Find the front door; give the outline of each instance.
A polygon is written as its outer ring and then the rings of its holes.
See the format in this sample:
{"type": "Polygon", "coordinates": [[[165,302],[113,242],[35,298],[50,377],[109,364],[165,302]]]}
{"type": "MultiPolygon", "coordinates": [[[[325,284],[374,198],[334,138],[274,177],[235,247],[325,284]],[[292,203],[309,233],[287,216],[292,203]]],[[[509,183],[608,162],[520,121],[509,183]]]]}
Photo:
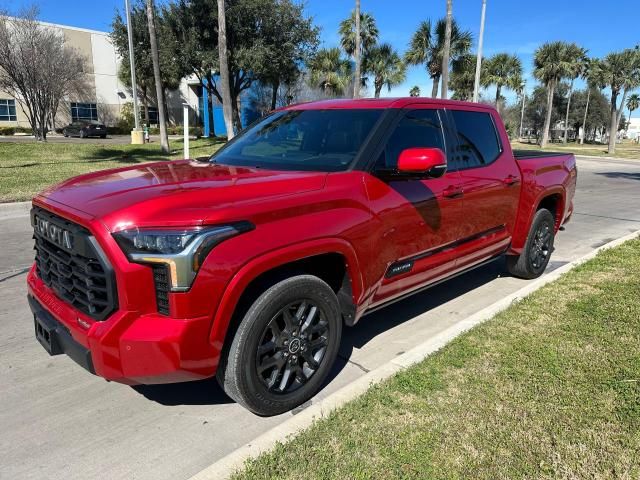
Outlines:
{"type": "Polygon", "coordinates": [[[454,267],[455,257],[448,247],[459,239],[462,210],[462,192],[459,172],[449,172],[438,178],[428,178],[418,175],[414,177],[402,177],[395,175],[399,154],[407,148],[438,148],[447,153],[449,149],[448,141],[443,128],[443,112],[425,105],[416,105],[404,110],[386,141],[371,174],[364,177],[374,221],[382,223],[373,230],[382,234],[372,240],[379,257],[370,280],[375,287],[370,307],[382,303],[444,276],[454,267]]]}

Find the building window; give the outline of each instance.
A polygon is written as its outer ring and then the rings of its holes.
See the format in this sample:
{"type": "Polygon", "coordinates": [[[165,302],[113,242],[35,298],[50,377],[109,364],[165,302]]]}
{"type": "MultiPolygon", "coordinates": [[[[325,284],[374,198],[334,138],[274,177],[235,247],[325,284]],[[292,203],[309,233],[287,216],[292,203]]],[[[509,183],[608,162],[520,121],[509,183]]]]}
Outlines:
{"type": "Polygon", "coordinates": [[[17,121],[15,101],[14,99],[0,99],[0,121],[17,121]]]}
{"type": "MultiPolygon", "coordinates": [[[[148,106],[149,124],[158,124],[159,122],[158,110],[157,107],[153,106],[148,106]]],[[[144,106],[140,108],[140,117],[144,122],[145,118],[145,111],[144,106]]]]}
{"type": "Polygon", "coordinates": [[[98,121],[97,110],[97,105],[94,103],[81,103],[71,102],[71,112],[72,122],[85,121],[98,121]]]}

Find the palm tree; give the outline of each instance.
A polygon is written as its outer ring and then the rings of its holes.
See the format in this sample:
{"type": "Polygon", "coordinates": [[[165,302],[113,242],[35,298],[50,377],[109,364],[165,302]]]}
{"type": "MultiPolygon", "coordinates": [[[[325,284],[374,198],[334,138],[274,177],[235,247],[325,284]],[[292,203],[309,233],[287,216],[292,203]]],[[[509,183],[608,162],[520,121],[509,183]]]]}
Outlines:
{"type": "Polygon", "coordinates": [[[226,36],[226,21],[225,4],[224,0],[217,0],[218,14],[218,41],[219,59],[220,85],[223,107],[223,115],[227,133],[227,137],[230,141],[234,137],[233,116],[233,111],[230,87],[230,79],[228,65],[227,43],[226,36]]]}
{"type": "Polygon", "coordinates": [[[492,85],[496,86],[495,104],[498,108],[501,95],[501,90],[504,87],[514,90],[518,89],[522,83],[523,70],[521,61],[517,56],[506,53],[499,53],[486,60],[483,65],[482,78],[482,86],[487,87],[492,85]]]}
{"type": "MultiPolygon", "coordinates": [[[[360,28],[361,50],[365,52],[376,44],[378,39],[379,33],[375,19],[372,15],[366,12],[361,12],[360,17],[360,28]]],[[[353,56],[355,51],[355,41],[356,37],[355,32],[355,23],[356,16],[354,10],[350,17],[342,21],[339,26],[340,44],[342,48],[349,56],[353,56]]]]}
{"type": "Polygon", "coordinates": [[[585,63],[585,68],[583,73],[583,77],[586,81],[587,85],[587,98],[583,117],[582,130],[580,138],[580,144],[584,144],[586,133],[586,125],[590,102],[591,93],[594,88],[598,87],[599,89],[603,89],[605,85],[600,61],[597,59],[588,59],[585,63]]]}
{"type": "Polygon", "coordinates": [[[549,134],[553,104],[553,96],[557,85],[561,79],[569,75],[570,69],[570,63],[567,58],[567,45],[565,42],[557,41],[544,44],[535,51],[534,58],[534,76],[543,83],[547,91],[547,100],[546,113],[541,144],[542,148],[546,147],[549,139],[549,134]]]}
{"type": "Polygon", "coordinates": [[[569,70],[570,84],[568,95],[564,126],[563,141],[566,145],[568,139],[569,121],[569,116],[572,97],[573,92],[574,82],[578,77],[582,77],[585,72],[587,61],[587,50],[574,43],[572,43],[567,46],[567,56],[570,62],[569,70]]]}
{"type": "MultiPolygon", "coordinates": [[[[446,19],[440,19],[434,29],[430,20],[422,21],[413,35],[408,50],[405,55],[405,61],[411,65],[425,65],[430,77],[433,81],[432,97],[437,97],[440,79],[442,75],[443,60],[443,54],[446,32],[446,19]]],[[[472,44],[472,36],[470,32],[460,30],[455,20],[452,18],[451,31],[450,64],[461,56],[469,52],[472,44]]]]}
{"type": "Polygon", "coordinates": [[[409,94],[410,97],[420,97],[421,92],[419,87],[417,86],[418,85],[414,86],[410,89],[409,94]]]}
{"type": "Polygon", "coordinates": [[[640,108],[640,95],[638,94],[632,94],[628,99],[626,103],[626,105],[629,111],[629,120],[631,120],[632,112],[640,108]]]}
{"type": "Polygon", "coordinates": [[[164,96],[164,91],[162,83],[159,62],[159,58],[156,33],[154,14],[154,5],[153,0],[146,0],[146,11],[149,34],[154,76],[157,98],[158,118],[160,129],[161,150],[165,153],[170,153],[165,111],[164,96]]]}
{"type": "MultiPolygon", "coordinates": [[[[619,121],[619,113],[617,105],[618,96],[623,90],[626,91],[634,84],[630,82],[636,79],[637,71],[640,66],[638,60],[638,52],[632,49],[628,49],[623,51],[608,54],[599,64],[599,70],[603,84],[610,88],[611,92],[610,105],[611,119],[609,131],[609,138],[608,153],[614,155],[619,121]]],[[[621,111],[624,106],[624,95],[620,109],[621,111]]]]}
{"type": "Polygon", "coordinates": [[[449,69],[452,35],[452,0],[446,0],[446,18],[445,35],[442,59],[442,83],[441,98],[446,99],[448,95],[449,69]]]}
{"type": "Polygon", "coordinates": [[[618,127],[621,120],[626,99],[629,92],[640,86],[640,51],[638,46],[634,50],[630,50],[632,58],[632,66],[626,81],[625,84],[620,108],[618,112],[617,121],[618,127]]]}
{"type": "Polygon", "coordinates": [[[326,96],[337,96],[342,95],[349,84],[351,77],[351,64],[349,60],[342,57],[340,49],[336,47],[334,48],[319,50],[309,63],[310,79],[311,86],[320,88],[326,96]]]}
{"type": "Polygon", "coordinates": [[[341,46],[346,53],[354,58],[355,62],[354,97],[359,96],[359,90],[362,80],[361,69],[362,59],[368,50],[377,43],[379,32],[374,18],[371,14],[360,12],[360,1],[356,0],[356,9],[351,13],[350,17],[344,20],[340,23],[339,32],[341,39],[341,46]],[[359,30],[359,36],[355,33],[359,30]]]}
{"type": "Polygon", "coordinates": [[[470,101],[472,99],[474,91],[475,75],[475,67],[477,59],[475,55],[471,54],[466,54],[461,56],[452,62],[452,68],[449,86],[453,93],[452,98],[456,100],[470,101]]]}
{"type": "Polygon", "coordinates": [[[383,86],[386,86],[390,92],[392,87],[401,83],[406,79],[406,66],[399,54],[398,54],[389,43],[384,43],[371,48],[368,52],[364,60],[364,71],[372,75],[374,86],[375,98],[379,98],[383,86]]]}

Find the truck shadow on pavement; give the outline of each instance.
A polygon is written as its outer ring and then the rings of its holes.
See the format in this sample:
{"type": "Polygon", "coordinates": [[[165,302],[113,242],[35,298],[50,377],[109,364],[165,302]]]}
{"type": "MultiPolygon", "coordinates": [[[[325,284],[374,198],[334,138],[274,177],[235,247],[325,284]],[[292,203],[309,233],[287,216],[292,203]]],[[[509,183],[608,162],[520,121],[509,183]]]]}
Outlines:
{"type": "Polygon", "coordinates": [[[602,176],[613,179],[640,180],[640,173],[636,172],[601,172],[595,174],[602,176]]]}
{"type": "Polygon", "coordinates": [[[205,380],[170,384],[150,385],[140,385],[131,387],[136,391],[148,399],[166,406],[191,405],[212,405],[233,403],[233,400],[229,398],[218,384],[215,378],[210,378],[205,380]]]}
{"type": "MultiPolygon", "coordinates": [[[[321,390],[334,380],[347,365],[355,348],[361,348],[378,336],[388,330],[404,323],[423,313],[433,309],[492,281],[505,273],[504,258],[502,257],[492,263],[467,273],[384,308],[363,318],[355,327],[344,329],[339,353],[335,364],[321,390]]],[[[143,385],[131,387],[136,391],[148,399],[163,405],[171,406],[184,405],[209,405],[226,404],[234,402],[224,392],[215,379],[164,385],[143,385]]],[[[367,368],[351,363],[366,372],[367,368]]]]}

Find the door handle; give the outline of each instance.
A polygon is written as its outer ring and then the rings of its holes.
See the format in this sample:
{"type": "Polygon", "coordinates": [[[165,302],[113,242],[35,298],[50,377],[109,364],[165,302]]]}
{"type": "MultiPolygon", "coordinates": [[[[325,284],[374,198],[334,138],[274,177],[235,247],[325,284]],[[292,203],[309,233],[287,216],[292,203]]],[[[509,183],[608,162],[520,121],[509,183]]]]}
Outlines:
{"type": "Polygon", "coordinates": [[[450,199],[459,198],[463,197],[463,192],[462,188],[455,186],[450,186],[446,188],[445,188],[443,192],[443,196],[450,199]]]}
{"type": "Polygon", "coordinates": [[[517,176],[513,175],[510,175],[508,176],[502,180],[504,184],[508,185],[506,186],[511,186],[516,184],[520,182],[520,180],[517,176]]]}

